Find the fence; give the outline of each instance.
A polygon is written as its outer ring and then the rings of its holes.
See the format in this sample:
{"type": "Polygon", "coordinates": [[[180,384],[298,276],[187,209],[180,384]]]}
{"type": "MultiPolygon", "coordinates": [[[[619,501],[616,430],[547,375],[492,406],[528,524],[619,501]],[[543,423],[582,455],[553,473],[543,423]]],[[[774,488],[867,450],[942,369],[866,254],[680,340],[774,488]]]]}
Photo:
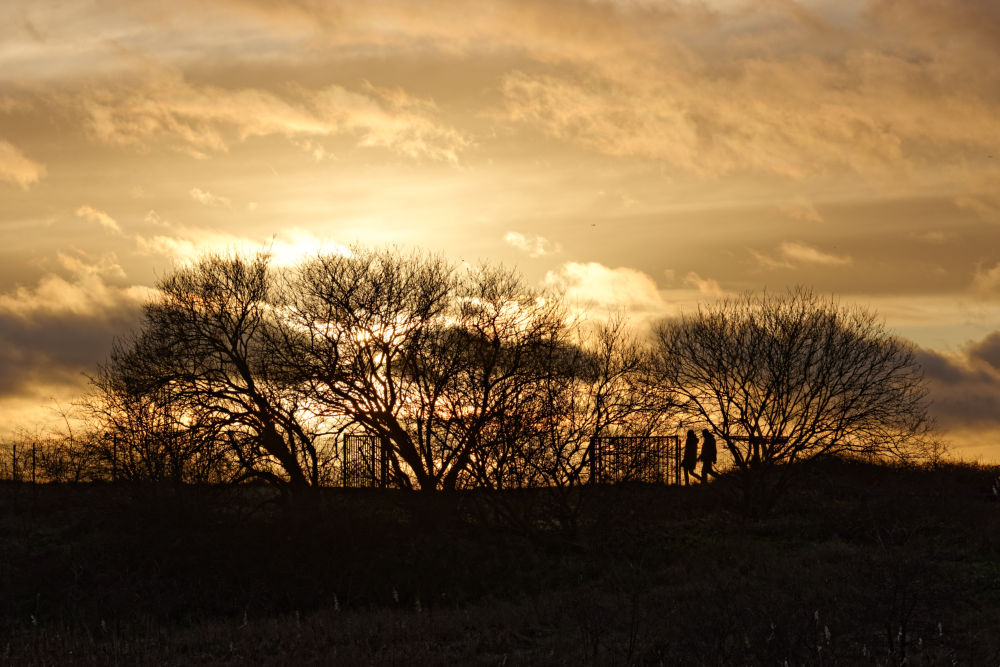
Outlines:
{"type": "Polygon", "coordinates": [[[46,439],[25,439],[21,440],[0,442],[0,480],[31,483],[60,482],[71,482],[91,479],[89,462],[82,461],[79,450],[70,444],[46,439]]]}
{"type": "Polygon", "coordinates": [[[380,436],[357,434],[352,434],[344,436],[343,457],[341,461],[342,483],[343,487],[366,488],[387,488],[390,484],[390,454],[388,443],[380,436]]]}
{"type": "Polygon", "coordinates": [[[630,481],[665,484],[680,484],[681,476],[681,457],[680,440],[678,436],[603,436],[592,440],[590,454],[590,483],[616,483],[630,481]]]}
{"type": "Polygon", "coordinates": [[[0,453],[0,478],[15,481],[36,482],[38,475],[39,452],[38,443],[34,439],[30,442],[12,443],[5,445],[0,453]]]}
{"type": "MultiPolygon", "coordinates": [[[[0,479],[24,482],[118,480],[123,477],[121,444],[113,437],[106,437],[99,453],[92,448],[67,447],[62,443],[28,441],[0,443],[0,479]]],[[[582,463],[589,468],[589,482],[602,484],[632,481],[661,484],[681,484],[681,449],[679,436],[605,436],[593,439],[582,463]]],[[[324,468],[331,474],[321,476],[323,485],[338,485],[351,488],[389,488],[397,485],[390,446],[383,437],[367,434],[348,434],[339,443],[337,455],[329,457],[324,468]]]]}

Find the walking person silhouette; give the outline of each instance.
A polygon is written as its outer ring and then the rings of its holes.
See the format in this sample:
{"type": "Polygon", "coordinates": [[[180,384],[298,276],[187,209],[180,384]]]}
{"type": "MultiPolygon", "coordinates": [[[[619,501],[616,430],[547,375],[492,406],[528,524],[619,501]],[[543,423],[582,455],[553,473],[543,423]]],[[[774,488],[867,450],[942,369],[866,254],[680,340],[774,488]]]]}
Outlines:
{"type": "Polygon", "coordinates": [[[705,429],[702,432],[703,438],[703,442],[700,456],[698,458],[702,461],[701,480],[704,484],[709,481],[709,476],[718,477],[717,473],[713,472],[713,467],[717,460],[717,449],[716,440],[709,430],[705,429]]]}
{"type": "Polygon", "coordinates": [[[688,429],[685,441],[681,466],[684,473],[684,479],[685,485],[690,485],[690,477],[692,476],[700,480],[703,478],[695,472],[698,459],[698,444],[699,440],[692,429],[688,429]]]}

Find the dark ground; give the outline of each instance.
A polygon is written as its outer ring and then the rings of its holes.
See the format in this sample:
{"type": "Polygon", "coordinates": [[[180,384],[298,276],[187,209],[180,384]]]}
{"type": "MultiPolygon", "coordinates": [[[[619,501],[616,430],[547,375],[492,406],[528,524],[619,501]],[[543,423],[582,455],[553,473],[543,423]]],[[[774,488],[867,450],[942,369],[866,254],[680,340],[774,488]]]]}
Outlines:
{"type": "Polygon", "coordinates": [[[559,505],[542,493],[496,498],[468,495],[442,502],[448,513],[411,512],[415,497],[398,491],[329,490],[318,506],[286,511],[269,502],[266,489],[159,488],[101,485],[0,485],[0,664],[445,664],[884,665],[1000,665],[1000,504],[991,492],[998,470],[960,465],[916,470],[829,460],[803,470],[780,506],[765,518],[747,519],[739,510],[738,496],[725,479],[703,488],[627,487],[585,489],[577,525],[536,519],[515,531],[482,518],[495,501],[518,510],[559,505]]]}

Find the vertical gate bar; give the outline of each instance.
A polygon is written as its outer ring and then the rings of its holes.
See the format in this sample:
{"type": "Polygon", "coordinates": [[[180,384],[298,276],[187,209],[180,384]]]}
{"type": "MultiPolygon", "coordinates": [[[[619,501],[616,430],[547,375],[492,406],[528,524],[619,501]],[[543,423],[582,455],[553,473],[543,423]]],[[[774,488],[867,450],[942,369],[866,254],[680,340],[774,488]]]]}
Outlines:
{"type": "Polygon", "coordinates": [[[674,466],[673,464],[674,472],[674,485],[681,485],[681,474],[680,467],[681,461],[680,440],[679,436],[674,436],[674,466]]]}
{"type": "Polygon", "coordinates": [[[590,484],[597,484],[597,474],[596,470],[597,466],[596,464],[597,450],[599,439],[593,437],[590,441],[589,453],[590,455],[590,484]]]}
{"type": "Polygon", "coordinates": [[[387,440],[384,437],[380,439],[380,471],[379,488],[388,488],[389,449],[387,440]]]}

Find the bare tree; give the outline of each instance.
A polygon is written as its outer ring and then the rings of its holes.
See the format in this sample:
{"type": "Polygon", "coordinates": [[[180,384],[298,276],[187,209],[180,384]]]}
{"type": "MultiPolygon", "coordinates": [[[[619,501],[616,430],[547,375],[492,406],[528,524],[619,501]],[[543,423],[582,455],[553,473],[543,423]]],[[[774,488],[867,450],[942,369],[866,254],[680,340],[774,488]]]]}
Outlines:
{"type": "Polygon", "coordinates": [[[499,413],[513,409],[513,402],[539,366],[528,361],[540,347],[537,342],[553,335],[562,320],[558,306],[527,288],[517,273],[497,267],[484,266],[461,272],[439,258],[421,254],[402,255],[390,250],[373,251],[354,247],[350,255],[326,255],[306,264],[289,288],[292,318],[286,360],[297,368],[302,386],[331,419],[348,419],[391,444],[393,465],[398,479],[428,491],[457,488],[480,448],[488,426],[499,413]]]}
{"type": "Polygon", "coordinates": [[[350,255],[324,255],[302,265],[288,286],[290,326],[287,331],[282,362],[297,377],[299,389],[313,400],[326,418],[351,420],[372,435],[379,435],[392,443],[395,475],[403,483],[412,471],[418,486],[433,489],[438,485],[441,466],[420,442],[422,430],[413,411],[413,395],[419,392],[419,378],[403,369],[412,361],[415,346],[426,344],[432,323],[446,311],[454,282],[452,268],[438,258],[416,255],[404,257],[387,250],[378,252],[355,248],[350,255]]]}
{"type": "Polygon", "coordinates": [[[802,289],[783,294],[746,295],[699,308],[695,314],[661,322],[655,331],[655,352],[663,383],[676,391],[689,415],[722,437],[737,469],[746,472],[770,469],[823,454],[853,452],[887,456],[912,456],[926,441],[929,425],[922,372],[909,345],[890,334],[872,312],[856,307],[846,307],[802,289]]]}
{"type": "Polygon", "coordinates": [[[236,478],[240,475],[231,455],[209,423],[202,422],[206,413],[193,410],[188,402],[180,400],[174,395],[178,385],[167,380],[162,373],[166,369],[145,356],[153,352],[153,344],[149,338],[141,336],[117,340],[107,362],[100,365],[96,374],[90,378],[90,391],[82,403],[96,429],[86,440],[85,447],[93,460],[100,461],[101,477],[112,480],[151,481],[171,480],[175,483],[222,483],[236,478]]]}
{"type": "Polygon", "coordinates": [[[505,442],[509,442],[514,453],[510,456],[524,471],[521,478],[510,477],[517,485],[566,487],[579,484],[583,479],[594,441],[605,436],[649,436],[661,429],[674,427],[666,424],[672,412],[669,396],[652,378],[647,352],[630,330],[625,319],[619,315],[606,322],[564,323],[561,334],[542,349],[535,362],[543,366],[531,388],[530,400],[522,400],[518,411],[504,414],[505,442]]]}
{"type": "Polygon", "coordinates": [[[142,434],[135,420],[168,419],[173,423],[157,427],[161,433],[174,433],[175,427],[197,434],[202,445],[225,446],[228,456],[235,460],[241,478],[262,478],[295,495],[318,485],[323,467],[328,464],[316,442],[324,436],[326,425],[310,412],[302,395],[275,361],[278,354],[273,342],[285,339],[273,332],[286,325],[281,302],[277,302],[267,254],[259,254],[251,258],[207,256],[194,265],[177,270],[160,281],[158,296],[144,306],[145,319],[140,334],[115,350],[109,362],[93,383],[105,402],[131,401],[114,407],[113,414],[124,415],[133,422],[122,427],[142,434]]]}
{"type": "MultiPolygon", "coordinates": [[[[455,315],[445,328],[449,349],[442,351],[458,362],[450,381],[443,386],[451,424],[458,427],[466,444],[461,471],[467,486],[484,486],[488,480],[500,481],[506,466],[516,462],[509,454],[517,445],[504,427],[511,417],[523,424],[537,417],[537,388],[551,376],[553,369],[547,360],[553,350],[564,346],[569,329],[566,316],[558,300],[528,287],[516,272],[496,266],[481,266],[464,274],[459,282],[455,315]]],[[[429,368],[441,361],[434,353],[427,355],[424,363],[429,368]]],[[[528,468],[522,460],[519,466],[523,472],[528,468]]]]}
{"type": "Polygon", "coordinates": [[[517,398],[507,410],[499,411],[484,434],[481,447],[476,452],[470,472],[476,486],[497,490],[546,488],[544,507],[535,502],[529,508],[515,496],[504,494],[493,496],[493,504],[505,521],[528,525],[542,516],[558,520],[563,527],[573,527],[582,497],[578,489],[586,480],[595,442],[604,436],[631,436],[643,439],[667,427],[673,413],[672,403],[650,372],[649,353],[632,332],[624,317],[618,316],[607,322],[561,320],[555,334],[540,342],[530,363],[537,365],[529,382],[520,384],[517,398]]]}

